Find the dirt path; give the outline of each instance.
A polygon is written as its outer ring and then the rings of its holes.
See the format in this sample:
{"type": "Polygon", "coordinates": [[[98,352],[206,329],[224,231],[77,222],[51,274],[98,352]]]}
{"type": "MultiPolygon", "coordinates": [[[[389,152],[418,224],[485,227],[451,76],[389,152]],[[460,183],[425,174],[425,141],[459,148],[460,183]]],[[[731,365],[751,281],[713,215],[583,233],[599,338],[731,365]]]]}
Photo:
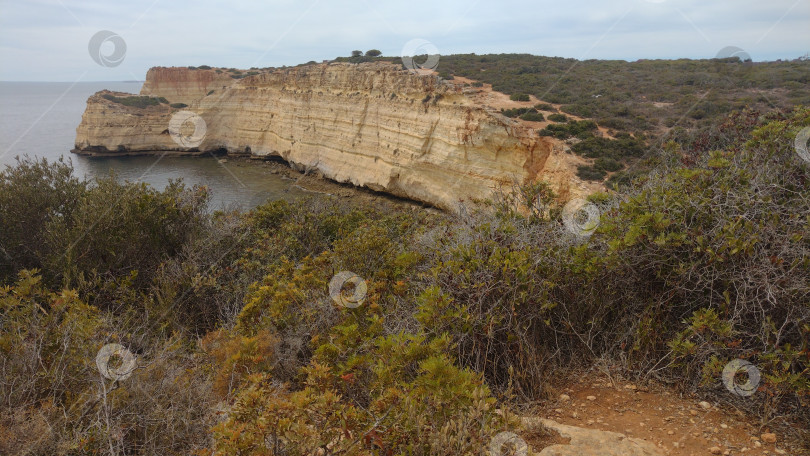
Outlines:
{"type": "MultiPolygon", "coordinates": [[[[797,456],[802,454],[796,442],[786,441],[784,436],[766,429],[760,430],[755,420],[739,412],[721,409],[717,405],[694,398],[683,397],[663,386],[644,387],[630,382],[614,382],[605,377],[589,376],[561,391],[558,398],[534,412],[534,417],[548,419],[561,424],[596,430],[616,432],[654,444],[662,454],[676,456],[694,456],[715,454],[756,456],[765,455],[784,455],[797,456]]],[[[543,447],[562,440],[558,437],[533,437],[530,432],[525,439],[536,453],[543,447]]]]}

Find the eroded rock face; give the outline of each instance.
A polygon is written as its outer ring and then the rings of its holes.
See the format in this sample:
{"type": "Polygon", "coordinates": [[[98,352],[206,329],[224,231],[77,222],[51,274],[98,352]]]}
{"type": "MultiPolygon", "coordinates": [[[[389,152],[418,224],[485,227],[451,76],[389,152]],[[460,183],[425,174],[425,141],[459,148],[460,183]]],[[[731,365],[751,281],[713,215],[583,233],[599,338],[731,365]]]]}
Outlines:
{"type": "Polygon", "coordinates": [[[163,96],[174,103],[182,103],[189,104],[201,98],[210,92],[220,90],[232,84],[234,80],[229,73],[222,71],[218,74],[215,69],[199,70],[191,70],[185,67],[155,67],[148,70],[146,78],[141,90],[141,95],[163,96]]]}
{"type": "Polygon", "coordinates": [[[328,178],[429,203],[441,208],[454,209],[461,200],[486,199],[498,185],[542,179],[550,181],[564,199],[582,194],[578,182],[553,139],[540,137],[532,130],[473,102],[463,92],[463,87],[429,75],[416,75],[387,63],[348,64],[331,63],[285,69],[237,79],[213,70],[190,70],[186,68],[152,68],[140,94],[167,98],[171,103],[181,102],[205,121],[206,131],[203,141],[195,148],[184,147],[173,141],[168,132],[169,119],[178,111],[165,104],[146,108],[127,107],[103,98],[101,91],[90,98],[77,134],[75,152],[93,154],[136,154],[170,151],[180,153],[201,153],[217,151],[258,156],[280,156],[299,169],[316,171],[328,178]]]}

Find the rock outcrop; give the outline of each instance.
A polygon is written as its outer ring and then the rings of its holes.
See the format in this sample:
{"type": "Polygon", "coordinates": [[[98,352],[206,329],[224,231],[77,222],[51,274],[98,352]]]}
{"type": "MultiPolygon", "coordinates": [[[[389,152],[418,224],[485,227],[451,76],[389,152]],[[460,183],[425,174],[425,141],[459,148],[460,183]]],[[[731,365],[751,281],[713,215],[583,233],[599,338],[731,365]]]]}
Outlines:
{"type": "Polygon", "coordinates": [[[146,154],[155,152],[248,154],[259,157],[279,156],[298,169],[317,172],[327,178],[420,201],[446,209],[455,208],[460,200],[487,199],[499,185],[543,179],[550,181],[564,199],[585,193],[555,139],[539,137],[534,130],[472,101],[464,92],[465,87],[430,75],[417,75],[388,63],[345,64],[332,62],[266,72],[235,79],[226,70],[192,70],[185,68],[152,68],[140,94],[165,98],[172,103],[183,103],[189,106],[179,109],[163,104],[138,109],[108,99],[110,94],[122,97],[127,95],[99,92],[90,98],[78,129],[74,152],[92,155],[146,154]],[[180,111],[190,111],[204,120],[204,126],[198,125],[193,145],[174,140],[169,131],[170,119],[180,111]]]}
{"type": "Polygon", "coordinates": [[[524,423],[530,426],[540,425],[545,428],[557,432],[565,439],[570,439],[570,443],[563,445],[554,445],[547,447],[540,451],[539,456],[663,456],[664,452],[651,443],[643,440],[628,437],[623,434],[564,425],[548,419],[540,419],[538,424],[537,419],[524,420],[524,423]]]}

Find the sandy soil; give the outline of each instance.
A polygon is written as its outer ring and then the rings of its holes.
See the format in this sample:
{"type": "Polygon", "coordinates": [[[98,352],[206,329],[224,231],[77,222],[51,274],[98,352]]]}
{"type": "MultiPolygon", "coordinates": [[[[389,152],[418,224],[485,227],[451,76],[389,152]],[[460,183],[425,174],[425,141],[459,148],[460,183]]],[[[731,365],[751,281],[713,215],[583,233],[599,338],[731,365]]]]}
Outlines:
{"type": "MultiPolygon", "coordinates": [[[[598,375],[590,375],[560,390],[559,397],[535,411],[535,415],[569,425],[606,431],[618,432],[634,438],[639,438],[657,445],[666,455],[679,456],[708,455],[712,454],[757,456],[762,455],[788,455],[795,456],[807,453],[801,453],[797,442],[786,441],[786,436],[776,433],[772,435],[769,428],[760,428],[757,421],[736,410],[724,408],[715,403],[705,402],[698,398],[681,396],[670,388],[658,384],[642,385],[598,375]],[[770,441],[775,436],[776,442],[770,441]]],[[[527,440],[535,451],[539,451],[537,444],[545,445],[543,440],[534,443],[528,435],[527,440]]]]}
{"type": "MultiPolygon", "coordinates": [[[[497,111],[502,109],[521,108],[529,108],[541,103],[552,105],[557,111],[549,111],[539,110],[545,117],[558,111],[562,104],[554,104],[539,99],[533,95],[529,95],[531,101],[525,102],[512,101],[507,94],[500,92],[494,91],[491,84],[485,84],[481,87],[471,87],[466,95],[475,103],[481,106],[497,111]]],[[[541,129],[554,122],[547,121],[541,122],[531,122],[516,118],[514,120],[530,128],[537,129],[541,129]]],[[[471,84],[478,81],[463,77],[456,76],[451,81],[457,84],[471,84]]],[[[569,119],[578,121],[585,120],[585,118],[565,113],[564,113],[569,119]]],[[[599,127],[602,136],[613,138],[609,134],[607,128],[599,127]]]]}

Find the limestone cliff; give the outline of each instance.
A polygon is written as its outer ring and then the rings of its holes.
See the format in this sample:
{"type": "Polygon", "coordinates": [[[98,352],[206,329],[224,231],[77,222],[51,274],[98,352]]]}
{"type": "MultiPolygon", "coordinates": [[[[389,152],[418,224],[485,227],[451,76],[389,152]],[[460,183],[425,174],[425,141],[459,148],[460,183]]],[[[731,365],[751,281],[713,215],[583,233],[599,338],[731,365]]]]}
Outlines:
{"type": "Polygon", "coordinates": [[[155,67],[148,70],[146,79],[141,90],[141,95],[147,95],[162,96],[173,102],[189,104],[201,98],[213,90],[222,89],[234,82],[230,74],[221,70],[218,74],[215,69],[205,69],[191,70],[185,67],[176,68],[155,67]]]}
{"type": "Polygon", "coordinates": [[[581,195],[592,190],[574,178],[572,161],[555,140],[538,136],[533,129],[474,102],[465,92],[465,86],[442,80],[432,75],[416,75],[387,63],[348,64],[334,63],[263,72],[236,80],[221,70],[190,70],[186,68],[152,68],[140,93],[187,104],[183,110],[197,114],[205,121],[205,135],[197,147],[184,147],[170,137],[168,126],[173,114],[180,111],[165,104],[143,108],[129,107],[105,98],[101,91],[90,98],[77,134],[75,152],[90,154],[135,154],[169,151],[181,153],[221,152],[259,156],[279,156],[298,169],[317,171],[327,178],[422,201],[444,208],[454,208],[460,200],[485,199],[500,183],[548,179],[564,197],[581,195]]]}

